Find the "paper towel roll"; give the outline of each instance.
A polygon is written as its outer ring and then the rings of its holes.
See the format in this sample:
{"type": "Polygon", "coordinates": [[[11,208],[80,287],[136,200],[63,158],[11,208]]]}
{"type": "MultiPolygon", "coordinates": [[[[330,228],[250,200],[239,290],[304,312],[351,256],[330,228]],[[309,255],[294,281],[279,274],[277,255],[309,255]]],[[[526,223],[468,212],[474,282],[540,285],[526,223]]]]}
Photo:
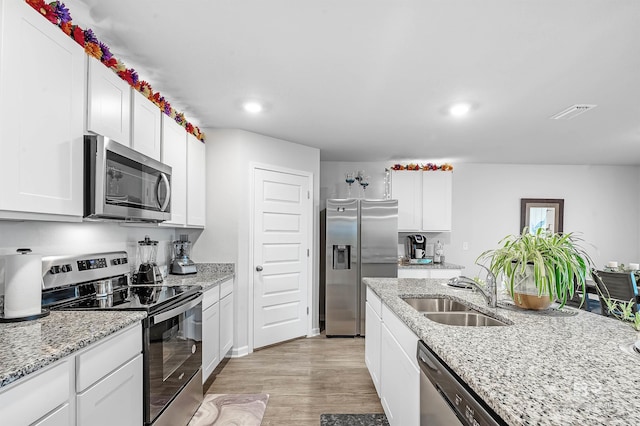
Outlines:
{"type": "Polygon", "coordinates": [[[9,255],[5,256],[5,283],[4,318],[17,318],[40,314],[41,310],[42,274],[42,259],[41,255],[25,253],[25,254],[9,255]]]}

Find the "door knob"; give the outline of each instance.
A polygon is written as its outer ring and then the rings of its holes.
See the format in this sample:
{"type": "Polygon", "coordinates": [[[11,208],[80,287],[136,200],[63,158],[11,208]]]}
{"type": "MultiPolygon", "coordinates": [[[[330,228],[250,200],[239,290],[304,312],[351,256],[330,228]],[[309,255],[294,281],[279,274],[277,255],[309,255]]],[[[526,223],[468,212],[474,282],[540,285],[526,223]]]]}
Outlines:
{"type": "Polygon", "coordinates": [[[255,270],[259,272],[263,271],[263,267],[260,265],[256,266],[255,270]]]}

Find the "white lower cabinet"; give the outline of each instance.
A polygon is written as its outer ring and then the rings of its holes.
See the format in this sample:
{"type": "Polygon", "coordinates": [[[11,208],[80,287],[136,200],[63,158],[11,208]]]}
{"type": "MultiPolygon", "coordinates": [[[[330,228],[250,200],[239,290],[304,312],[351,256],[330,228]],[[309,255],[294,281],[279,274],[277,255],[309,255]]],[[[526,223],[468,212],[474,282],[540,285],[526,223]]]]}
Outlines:
{"type": "Polygon", "coordinates": [[[385,305],[381,304],[380,300],[371,290],[367,288],[366,323],[365,354],[365,361],[380,397],[383,408],[391,426],[417,426],[420,422],[420,373],[416,358],[418,337],[385,305]],[[381,316],[377,315],[378,305],[381,305],[381,316]]]}
{"type": "Polygon", "coordinates": [[[60,418],[56,412],[65,405],[69,406],[70,397],[72,392],[73,366],[73,357],[67,357],[42,370],[14,383],[0,393],[0,423],[10,425],[28,425],[40,420],[44,425],[53,424],[59,424],[60,418]]]}
{"type": "Polygon", "coordinates": [[[222,283],[220,287],[220,359],[222,360],[233,347],[233,279],[231,279],[222,283]]]}
{"type": "Polygon", "coordinates": [[[33,426],[67,426],[73,423],[72,413],[72,409],[69,403],[66,403],[39,421],[33,424],[33,426]]]}
{"type": "Polygon", "coordinates": [[[142,371],[143,365],[142,354],[138,354],[135,358],[111,373],[77,396],[77,417],[78,425],[107,426],[117,425],[122,426],[138,426],[142,424],[143,418],[143,382],[142,371]]]}
{"type": "Polygon", "coordinates": [[[422,278],[443,279],[447,279],[459,276],[463,273],[460,269],[445,269],[423,268],[398,268],[398,278],[422,278]]]}
{"type": "Polygon", "coordinates": [[[202,326],[202,351],[203,363],[202,367],[203,373],[202,377],[203,383],[207,380],[220,362],[220,314],[219,291],[219,285],[215,286],[205,291],[203,299],[202,326]]]}
{"type": "Polygon", "coordinates": [[[382,323],[381,316],[381,301],[373,291],[367,287],[366,296],[366,311],[365,334],[365,363],[369,371],[378,395],[380,397],[380,379],[381,357],[381,327],[382,323]]]}
{"type": "Polygon", "coordinates": [[[140,426],[143,422],[143,402],[142,329],[140,324],[118,332],[52,364],[15,382],[0,390],[0,424],[13,425],[61,426],[107,425],[140,426]]]}

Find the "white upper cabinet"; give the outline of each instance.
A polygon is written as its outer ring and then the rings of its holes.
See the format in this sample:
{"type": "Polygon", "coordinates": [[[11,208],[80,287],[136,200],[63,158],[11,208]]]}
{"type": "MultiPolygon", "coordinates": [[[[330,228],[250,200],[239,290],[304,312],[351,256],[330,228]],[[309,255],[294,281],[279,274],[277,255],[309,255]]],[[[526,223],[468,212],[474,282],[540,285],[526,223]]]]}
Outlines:
{"type": "Polygon", "coordinates": [[[422,212],[422,200],[421,196],[422,182],[422,173],[414,171],[405,172],[401,171],[394,171],[392,174],[392,198],[398,200],[398,231],[406,231],[421,230],[422,226],[421,218],[422,212]]]}
{"type": "Polygon", "coordinates": [[[130,146],[131,132],[131,94],[132,90],[129,84],[99,61],[89,56],[88,60],[87,119],[87,130],[94,133],[105,136],[126,146],[130,146]]]}
{"type": "Polygon", "coordinates": [[[0,218],[44,219],[41,215],[57,215],[52,220],[80,220],[83,213],[83,145],[86,54],[78,44],[23,1],[0,1],[0,211],[0,218]]]}
{"type": "Polygon", "coordinates": [[[450,231],[452,228],[452,172],[437,172],[422,172],[422,229],[428,231],[450,231]]]}
{"type": "Polygon", "coordinates": [[[205,144],[192,135],[187,133],[187,138],[188,142],[187,147],[187,226],[204,227],[205,223],[206,187],[205,188],[206,173],[205,144]]]}
{"type": "Polygon", "coordinates": [[[162,152],[161,161],[166,164],[172,167],[171,182],[172,193],[171,196],[171,220],[162,223],[168,225],[186,226],[187,213],[187,134],[184,128],[182,127],[169,117],[163,114],[162,119],[162,152]]]}
{"type": "Polygon", "coordinates": [[[412,232],[416,231],[427,232],[435,232],[452,231],[452,187],[453,173],[449,171],[392,171],[392,198],[398,199],[398,231],[403,232],[412,232]]]}
{"type": "Polygon", "coordinates": [[[162,112],[157,106],[140,93],[134,90],[132,98],[132,128],[131,147],[139,152],[159,161],[161,157],[161,118],[162,112]]]}

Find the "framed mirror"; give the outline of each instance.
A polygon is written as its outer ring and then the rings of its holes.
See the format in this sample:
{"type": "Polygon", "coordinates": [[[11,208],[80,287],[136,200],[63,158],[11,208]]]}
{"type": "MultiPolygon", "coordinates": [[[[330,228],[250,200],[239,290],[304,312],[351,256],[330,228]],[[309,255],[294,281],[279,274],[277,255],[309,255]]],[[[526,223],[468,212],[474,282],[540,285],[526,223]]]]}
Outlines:
{"type": "Polygon", "coordinates": [[[535,233],[538,228],[542,228],[555,233],[563,233],[563,217],[564,199],[539,199],[523,198],[521,201],[521,208],[520,233],[526,225],[531,233],[535,233]]]}

